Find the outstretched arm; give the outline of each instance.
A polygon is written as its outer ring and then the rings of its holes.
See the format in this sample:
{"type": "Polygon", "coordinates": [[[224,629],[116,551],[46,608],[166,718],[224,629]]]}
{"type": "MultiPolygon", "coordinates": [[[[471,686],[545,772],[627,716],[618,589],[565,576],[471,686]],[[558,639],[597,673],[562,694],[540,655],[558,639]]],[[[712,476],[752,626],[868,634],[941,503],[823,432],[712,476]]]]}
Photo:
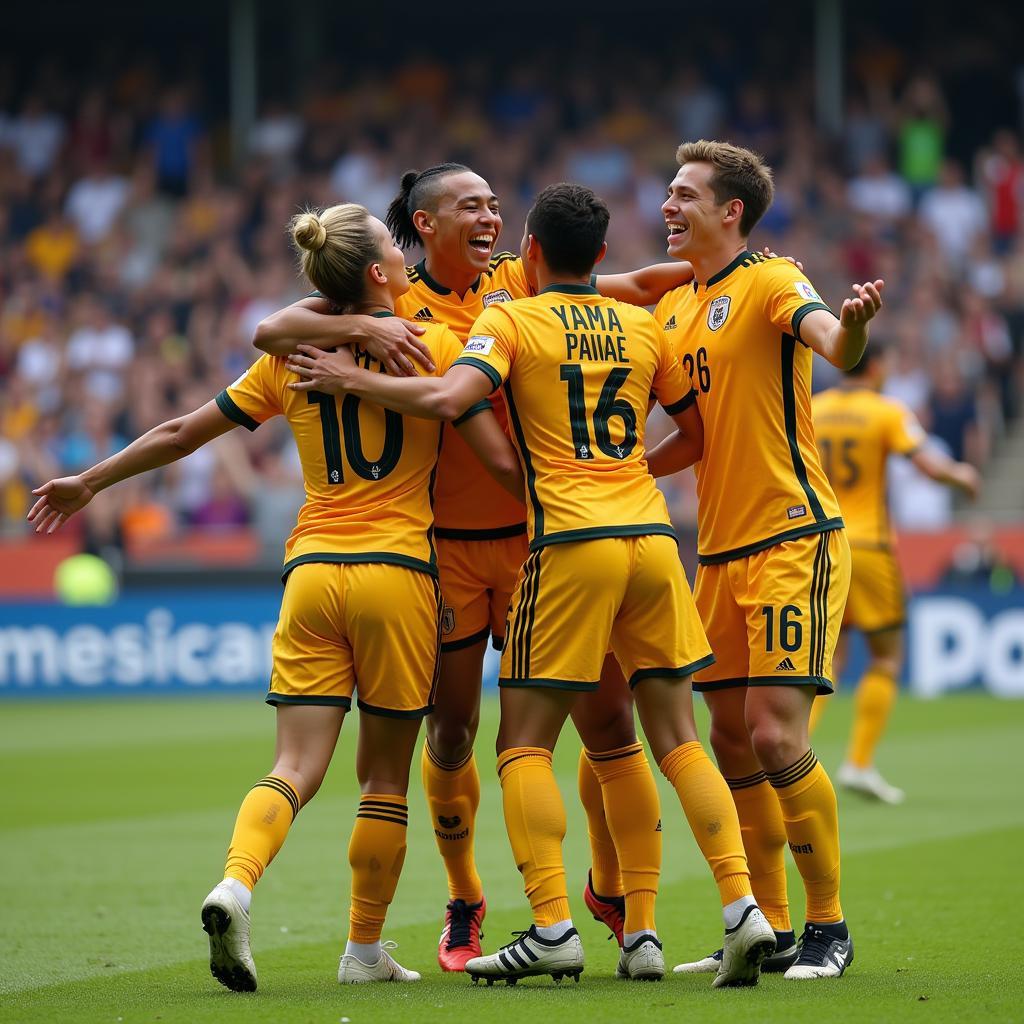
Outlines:
{"type": "Polygon", "coordinates": [[[596,286],[599,292],[606,297],[636,305],[651,305],[656,303],[669,291],[686,284],[693,279],[693,269],[689,262],[682,261],[652,265],[627,273],[609,275],[597,275],[596,286]]]}
{"type": "MultiPolygon", "coordinates": [[[[654,305],[668,292],[689,283],[694,277],[693,267],[687,260],[653,265],[630,272],[612,275],[597,275],[596,282],[597,290],[604,296],[636,305],[654,305]]],[[[801,270],[803,265],[793,257],[783,257],[801,270]]],[[[766,246],[763,251],[766,256],[775,257],[776,253],[766,246]]]]}
{"type": "Polygon", "coordinates": [[[517,453],[503,430],[488,402],[482,401],[488,406],[475,414],[472,406],[464,419],[457,420],[454,425],[494,479],[516,498],[522,502],[525,492],[525,483],[521,465],[517,453]]]}
{"type": "Polygon", "coordinates": [[[321,349],[330,350],[342,345],[359,344],[397,376],[411,376],[416,372],[410,359],[414,359],[430,372],[434,369],[429,350],[419,337],[426,330],[422,325],[397,317],[375,317],[364,315],[331,313],[332,305],[326,298],[306,297],[264,318],[257,326],[253,340],[255,348],[276,356],[286,356],[295,352],[298,344],[302,343],[321,349]]]}
{"type": "Polygon", "coordinates": [[[481,371],[471,366],[453,365],[443,377],[425,377],[395,378],[387,374],[365,370],[357,366],[348,349],[330,353],[305,345],[299,345],[297,353],[289,357],[286,368],[303,379],[288,385],[290,389],[300,391],[313,390],[333,394],[349,393],[400,413],[427,419],[454,420],[493,390],[490,379],[481,371]]]}
{"type": "Polygon", "coordinates": [[[675,432],[664,439],[646,454],[649,472],[656,478],[673,474],[691,466],[702,458],[704,441],[703,422],[695,401],[684,411],[671,416],[677,427],[675,432]]]}
{"type": "Polygon", "coordinates": [[[882,306],[881,293],[885,282],[880,279],[873,282],[853,285],[855,296],[844,300],[838,321],[828,310],[816,309],[808,313],[800,323],[799,332],[800,339],[838,368],[846,370],[855,366],[862,356],[867,344],[869,331],[868,325],[882,306]]]}
{"type": "Polygon", "coordinates": [[[38,533],[54,533],[72,515],[86,506],[98,492],[120,481],[181,459],[215,438],[233,429],[237,424],[222,413],[215,402],[211,401],[194,412],[156,426],[116,454],[78,475],[51,480],[31,492],[39,498],[26,517],[38,533]]]}
{"type": "Polygon", "coordinates": [[[980,487],[980,475],[974,466],[966,462],[958,462],[936,448],[921,447],[909,457],[914,465],[933,480],[958,488],[969,496],[972,500],[977,498],[980,487]]]}

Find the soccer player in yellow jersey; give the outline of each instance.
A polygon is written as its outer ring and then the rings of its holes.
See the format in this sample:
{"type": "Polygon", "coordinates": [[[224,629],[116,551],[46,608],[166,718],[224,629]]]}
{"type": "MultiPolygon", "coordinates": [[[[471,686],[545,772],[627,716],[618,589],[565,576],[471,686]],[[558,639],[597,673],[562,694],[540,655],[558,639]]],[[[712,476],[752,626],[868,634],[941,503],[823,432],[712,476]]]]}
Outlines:
{"type": "MultiPolygon", "coordinates": [[[[837,775],[839,784],[891,804],[903,802],[904,792],[888,783],[875,768],[874,755],[898,691],[898,678],[902,662],[905,613],[904,583],[895,557],[887,507],[886,470],[889,455],[907,456],[925,475],[975,496],[980,482],[974,466],[960,462],[925,444],[926,436],[913,413],[897,400],[880,394],[885,378],[885,351],[873,344],[839,384],[811,399],[815,433],[824,468],[839,501],[852,551],[852,579],[843,623],[863,632],[871,659],[857,687],[854,723],[846,758],[837,775]]],[[[811,728],[825,707],[823,696],[816,699],[811,728]]]]}
{"type": "MultiPolygon", "coordinates": [[[[751,895],[739,824],[727,787],[697,739],[692,713],[690,673],[713,662],[683,574],[664,498],[646,469],[644,436],[647,407],[652,394],[677,422],[674,452],[683,464],[700,457],[702,432],[690,383],[648,312],[601,297],[590,283],[593,264],[604,255],[608,210],[588,188],[562,184],[542,190],[529,216],[521,253],[535,296],[488,308],[476,322],[462,356],[445,376],[425,388],[423,379],[386,380],[353,367],[351,357],[302,346],[288,364],[318,390],[349,393],[405,412],[451,419],[501,386],[527,481],[530,551],[513,595],[502,655],[498,762],[507,828],[535,918],[531,928],[496,954],[471,959],[464,968],[475,978],[510,980],[542,974],[579,976],[584,955],[570,916],[561,851],[566,819],[551,765],[552,751],[568,714],[597,690],[609,645],[630,683],[648,740],[662,770],[674,787],[719,888],[726,928],[725,953],[713,985],[755,984],[761,959],[775,948],[775,935],[751,895]]],[[[626,800],[615,765],[632,756],[614,752],[595,762],[624,883],[625,925],[617,974],[632,978],[661,978],[665,963],[655,929],[654,906],[660,857],[657,800],[626,800]]]]}
{"type": "MultiPolygon", "coordinates": [[[[438,469],[435,515],[439,570],[444,601],[441,668],[435,711],[428,720],[422,761],[423,781],[437,842],[448,875],[449,897],[437,955],[443,970],[461,970],[466,960],[480,953],[479,933],[486,906],[473,852],[479,783],[473,748],[479,716],[481,671],[488,634],[500,646],[510,596],[527,553],[526,510],[488,477],[456,433],[446,428],[438,469]]],[[[502,227],[499,202],[487,182],[464,165],[448,163],[407,174],[386,218],[398,243],[406,247],[423,246],[425,258],[408,270],[411,286],[395,308],[407,320],[382,323],[362,316],[342,315],[322,297],[311,296],[267,318],[257,331],[256,346],[283,356],[294,350],[298,341],[327,349],[360,338],[397,372],[402,355],[396,350],[409,339],[394,336],[395,329],[417,331],[416,318],[432,318],[448,325],[465,343],[474,322],[487,308],[532,294],[520,257],[494,249],[502,227]]],[[[613,930],[621,944],[624,911],[621,873],[605,817],[602,789],[596,773],[618,773],[617,785],[642,804],[655,798],[654,782],[636,734],[628,692],[617,663],[609,657],[599,698],[576,707],[573,718],[587,748],[581,752],[579,778],[592,846],[593,869],[583,896],[590,911],[613,930]]],[[[603,295],[638,304],[655,303],[666,290],[691,279],[687,265],[667,263],[626,274],[597,276],[593,282],[603,295]]],[[[493,402],[496,414],[504,421],[506,403],[499,397],[493,402]]]]}
{"type": "MultiPolygon", "coordinates": [[[[247,795],[237,816],[223,879],[203,902],[202,923],[209,935],[211,972],[218,981],[234,991],[253,991],[258,981],[248,939],[251,890],[282,845],[295,816],[321,785],[354,692],[361,712],[356,767],[362,793],[349,848],[352,877],[349,941],[338,970],[339,982],[416,981],[419,975],[398,965],[379,942],[386,912],[396,889],[406,849],[407,787],[411,760],[422,718],[432,710],[442,610],[432,535],[431,485],[440,441],[439,424],[391,412],[348,395],[342,402],[324,393],[291,391],[284,360],[265,355],[234,383],[199,410],[156,427],[115,456],[77,476],[50,481],[35,491],[39,498],[28,518],[50,533],[102,489],[118,481],[179,459],[239,424],[251,430],[278,414],[286,417],[299,449],[307,497],[286,547],[284,599],[273,643],[273,666],[267,702],[277,709],[277,749],[273,769],[247,795]]],[[[371,317],[392,317],[394,300],[408,288],[403,255],[384,225],[359,206],[348,204],[296,217],[291,230],[307,277],[332,300],[371,317]]],[[[461,428],[481,458],[514,491],[522,492],[523,480],[516,455],[486,402],[469,410],[461,428]]],[[[448,328],[430,323],[421,339],[439,373],[460,355],[461,345],[448,328]]],[[[361,351],[359,364],[382,376],[383,366],[361,351]]]]}
{"type": "MultiPolygon", "coordinates": [[[[742,825],[755,896],[777,932],[778,954],[764,965],[794,979],[840,976],[854,952],[839,900],[839,831],[834,790],[808,743],[808,719],[815,692],[831,692],[832,658],[849,585],[850,557],[839,507],[817,456],[810,413],[810,377],[814,351],[841,368],[854,365],[865,349],[869,322],[880,306],[882,281],[856,287],[837,319],[799,269],[782,259],[767,259],[748,250],[749,233],[772,202],[772,174],[755,153],[728,144],[701,140],[678,148],[679,168],[662,209],[668,228],[668,252],[692,264],[696,279],[659,302],[656,317],[690,373],[704,425],[704,450],[697,468],[699,566],[694,595],[717,661],[696,674],[693,688],[704,693],[712,718],[711,743],[733,795],[742,825]],[[783,857],[788,842],[807,889],[806,926],[797,951],[788,911],[783,857]]],[[[650,466],[657,476],[673,467],[671,438],[651,454],[650,466]]],[[[718,953],[676,970],[716,971],[718,953]]]]}

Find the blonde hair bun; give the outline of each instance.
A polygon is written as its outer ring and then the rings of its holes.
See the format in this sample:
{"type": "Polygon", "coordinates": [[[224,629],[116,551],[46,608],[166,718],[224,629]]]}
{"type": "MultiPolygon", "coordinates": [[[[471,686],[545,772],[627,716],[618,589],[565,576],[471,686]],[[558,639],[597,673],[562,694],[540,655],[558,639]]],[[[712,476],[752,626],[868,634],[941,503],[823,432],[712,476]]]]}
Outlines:
{"type": "Polygon", "coordinates": [[[316,211],[307,211],[295,217],[292,226],[292,234],[294,242],[299,248],[310,251],[319,251],[324,245],[327,239],[327,230],[316,211]]]}

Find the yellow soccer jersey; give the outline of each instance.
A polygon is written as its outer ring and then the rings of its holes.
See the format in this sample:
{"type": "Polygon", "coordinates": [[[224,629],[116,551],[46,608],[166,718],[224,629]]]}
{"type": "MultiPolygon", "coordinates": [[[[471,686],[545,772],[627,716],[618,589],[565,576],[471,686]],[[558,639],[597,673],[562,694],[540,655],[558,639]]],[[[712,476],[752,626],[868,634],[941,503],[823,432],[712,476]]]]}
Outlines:
{"type": "Polygon", "coordinates": [[[698,504],[698,552],[701,563],[712,564],[746,556],[787,540],[843,526],[838,503],[822,468],[814,441],[810,402],[813,351],[800,340],[800,323],[807,312],[827,308],[801,271],[787,261],[745,251],[702,286],[696,282],[669,292],[659,303],[654,314],[693,383],[704,424],[704,454],[696,468],[698,504]]]}
{"type": "MultiPolygon", "coordinates": [[[[303,563],[379,562],[396,564],[436,575],[436,561],[432,538],[431,487],[439,450],[441,426],[438,422],[403,416],[347,394],[343,397],[288,389],[286,385],[297,378],[285,371],[285,359],[263,355],[244,375],[217,396],[217,405],[226,416],[251,430],[276,415],[285,415],[296,439],[307,496],[286,546],[284,573],[303,563]]],[[[431,352],[437,375],[443,375],[463,348],[452,332],[441,324],[430,324],[422,337],[431,352]]],[[[357,351],[356,357],[363,367],[387,372],[365,352],[357,351]]]]}
{"type": "Polygon", "coordinates": [[[604,298],[589,286],[557,285],[527,299],[491,306],[481,315],[457,364],[472,365],[486,374],[495,389],[502,386],[527,483],[531,548],[602,537],[673,534],[664,498],[647,470],[643,436],[651,393],[672,413],[682,411],[694,400],[690,384],[652,317],[643,309],[604,298]]]}
{"type": "MultiPolygon", "coordinates": [[[[452,539],[495,539],[525,532],[526,509],[484,470],[478,458],[453,428],[446,426],[439,464],[434,506],[436,536],[452,539]]],[[[427,272],[424,261],[408,269],[411,289],[397,300],[396,313],[408,319],[432,319],[440,321],[453,330],[463,344],[468,338],[473,324],[487,306],[529,296],[530,290],[519,257],[507,252],[498,254],[491,259],[488,271],[462,296],[436,282],[427,272]]],[[[508,433],[505,404],[499,399],[492,403],[499,421],[508,433]]]]}
{"type": "Polygon", "coordinates": [[[910,455],[922,445],[926,436],[913,413],[901,403],[865,387],[836,387],[815,396],[811,402],[815,434],[825,471],[838,498],[852,546],[888,547],[891,541],[891,529],[888,516],[886,482],[887,457],[891,454],[910,455]]]}

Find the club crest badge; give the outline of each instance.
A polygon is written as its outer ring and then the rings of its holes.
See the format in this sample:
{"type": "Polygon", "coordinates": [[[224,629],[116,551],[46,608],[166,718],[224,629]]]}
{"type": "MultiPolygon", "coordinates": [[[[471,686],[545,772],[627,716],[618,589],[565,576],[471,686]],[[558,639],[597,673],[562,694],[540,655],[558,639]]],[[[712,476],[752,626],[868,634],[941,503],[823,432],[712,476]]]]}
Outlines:
{"type": "Polygon", "coordinates": [[[725,323],[729,313],[731,301],[731,296],[723,296],[713,300],[709,308],[707,323],[710,330],[715,331],[719,330],[725,323]]]}
{"type": "Polygon", "coordinates": [[[443,635],[449,635],[455,630],[455,614],[454,609],[449,606],[445,605],[442,614],[442,631],[443,635]]]}

